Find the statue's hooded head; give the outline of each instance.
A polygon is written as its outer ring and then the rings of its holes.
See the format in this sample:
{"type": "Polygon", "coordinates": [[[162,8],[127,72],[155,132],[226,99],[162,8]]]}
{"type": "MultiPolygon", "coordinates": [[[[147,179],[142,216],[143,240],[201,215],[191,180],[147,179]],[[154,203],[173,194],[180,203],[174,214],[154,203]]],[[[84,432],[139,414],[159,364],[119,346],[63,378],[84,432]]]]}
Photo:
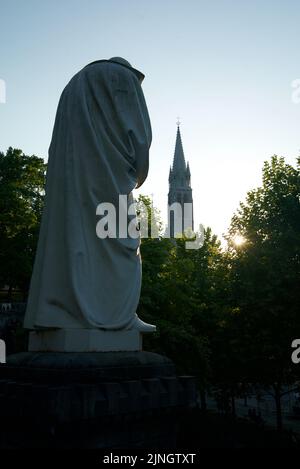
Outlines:
{"type": "Polygon", "coordinates": [[[108,60],[111,62],[113,62],[121,65],[125,67],[130,69],[137,77],[139,80],[141,84],[145,77],[143,73],[142,73],[138,70],[132,67],[132,66],[128,61],[121,57],[113,57],[108,60]]]}

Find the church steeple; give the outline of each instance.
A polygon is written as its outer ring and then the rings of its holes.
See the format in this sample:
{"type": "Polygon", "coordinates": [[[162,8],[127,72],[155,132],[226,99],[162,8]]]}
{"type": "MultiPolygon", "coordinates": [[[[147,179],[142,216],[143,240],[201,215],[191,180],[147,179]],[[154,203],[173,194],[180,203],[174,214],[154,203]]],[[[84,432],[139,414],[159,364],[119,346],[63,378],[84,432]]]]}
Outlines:
{"type": "Polygon", "coordinates": [[[177,124],[177,131],[175,148],[172,167],[170,168],[169,179],[169,184],[173,186],[173,189],[178,188],[184,189],[190,188],[190,180],[191,176],[190,172],[189,163],[186,164],[184,154],[181,136],[179,122],[177,124]]]}
{"type": "Polygon", "coordinates": [[[180,130],[180,123],[177,121],[177,131],[175,149],[172,166],[169,173],[169,183],[168,206],[168,228],[171,237],[174,237],[178,231],[183,233],[186,228],[194,228],[193,215],[193,202],[191,184],[191,176],[189,163],[186,164],[184,154],[180,130]],[[174,211],[170,207],[175,203],[179,204],[181,208],[181,214],[174,215],[174,211]]]}
{"type": "Polygon", "coordinates": [[[184,171],[186,170],[186,166],[183,149],[179,124],[177,127],[177,132],[175,148],[174,156],[173,161],[173,172],[177,172],[184,171]]]}

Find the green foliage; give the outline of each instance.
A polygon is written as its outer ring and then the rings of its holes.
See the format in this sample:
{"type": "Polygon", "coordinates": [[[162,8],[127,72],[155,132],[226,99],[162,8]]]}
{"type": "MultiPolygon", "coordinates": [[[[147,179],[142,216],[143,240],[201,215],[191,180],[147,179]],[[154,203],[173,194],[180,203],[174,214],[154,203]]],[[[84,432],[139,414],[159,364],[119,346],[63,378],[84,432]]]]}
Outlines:
{"type": "Polygon", "coordinates": [[[166,354],[174,360],[180,370],[201,376],[201,385],[205,385],[210,374],[210,360],[211,352],[209,334],[214,328],[214,321],[222,296],[220,290],[224,285],[221,269],[223,268],[221,247],[216,237],[212,235],[211,230],[207,229],[205,233],[203,247],[198,250],[185,250],[185,238],[173,240],[161,237],[157,239],[146,238],[142,240],[141,249],[143,265],[143,281],[139,312],[145,321],[158,325],[157,333],[145,338],[147,347],[160,353],[166,354]]]}
{"type": "Polygon", "coordinates": [[[31,275],[43,203],[45,172],[46,167],[43,160],[35,156],[27,156],[20,150],[9,148],[6,154],[0,152],[0,274],[0,284],[12,287],[18,287],[27,291],[31,275]]]}
{"type": "Polygon", "coordinates": [[[296,169],[285,163],[284,158],[273,156],[270,162],[264,163],[262,187],[248,193],[246,200],[232,220],[229,235],[239,232],[247,239],[244,245],[238,248],[231,246],[232,262],[232,271],[231,280],[235,303],[241,312],[240,329],[249,354],[248,370],[253,379],[268,384],[289,382],[294,380],[290,349],[291,341],[300,334],[299,308],[300,304],[299,292],[300,278],[300,184],[299,161],[296,169]]]}
{"type": "Polygon", "coordinates": [[[163,224],[161,219],[159,210],[153,206],[152,200],[147,196],[143,195],[139,195],[136,206],[136,211],[140,226],[141,236],[146,238],[150,237],[155,238],[159,238],[162,234],[163,228],[163,224]]]}

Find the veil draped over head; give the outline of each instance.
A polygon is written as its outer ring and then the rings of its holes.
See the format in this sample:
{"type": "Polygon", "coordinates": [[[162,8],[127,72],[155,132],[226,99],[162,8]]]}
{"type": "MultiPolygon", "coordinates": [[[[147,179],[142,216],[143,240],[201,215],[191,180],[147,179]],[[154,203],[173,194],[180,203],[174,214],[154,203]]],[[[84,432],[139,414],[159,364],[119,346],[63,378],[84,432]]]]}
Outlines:
{"type": "Polygon", "coordinates": [[[119,195],[127,195],[132,202],[132,190],[142,185],[148,174],[148,158],[151,141],[151,126],[141,84],[143,74],[132,68],[128,62],[116,57],[110,60],[100,60],[85,67],[73,77],[62,93],[57,112],[49,154],[45,205],[24,324],[25,328],[98,328],[110,330],[128,328],[134,319],[140,295],[141,279],[141,261],[139,251],[140,238],[99,238],[96,233],[96,225],[99,218],[96,214],[97,205],[107,201],[115,206],[118,220],[119,195]]]}

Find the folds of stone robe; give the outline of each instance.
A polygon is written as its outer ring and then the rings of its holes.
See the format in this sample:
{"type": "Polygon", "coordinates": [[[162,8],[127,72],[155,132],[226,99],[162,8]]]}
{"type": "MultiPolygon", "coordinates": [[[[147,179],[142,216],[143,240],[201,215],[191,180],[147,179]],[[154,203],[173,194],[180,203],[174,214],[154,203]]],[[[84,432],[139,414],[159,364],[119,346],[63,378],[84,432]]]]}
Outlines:
{"type": "Polygon", "coordinates": [[[139,300],[141,283],[141,261],[139,251],[140,239],[128,238],[99,238],[96,233],[97,218],[96,211],[98,204],[108,202],[115,206],[118,214],[118,195],[131,195],[132,190],[142,184],[147,177],[149,148],[151,143],[151,126],[143,93],[139,80],[131,70],[121,65],[107,61],[100,61],[87,66],[74,76],[62,93],[57,112],[49,154],[45,204],[24,325],[28,329],[51,328],[98,328],[108,330],[116,330],[128,328],[134,319],[139,300]]]}

